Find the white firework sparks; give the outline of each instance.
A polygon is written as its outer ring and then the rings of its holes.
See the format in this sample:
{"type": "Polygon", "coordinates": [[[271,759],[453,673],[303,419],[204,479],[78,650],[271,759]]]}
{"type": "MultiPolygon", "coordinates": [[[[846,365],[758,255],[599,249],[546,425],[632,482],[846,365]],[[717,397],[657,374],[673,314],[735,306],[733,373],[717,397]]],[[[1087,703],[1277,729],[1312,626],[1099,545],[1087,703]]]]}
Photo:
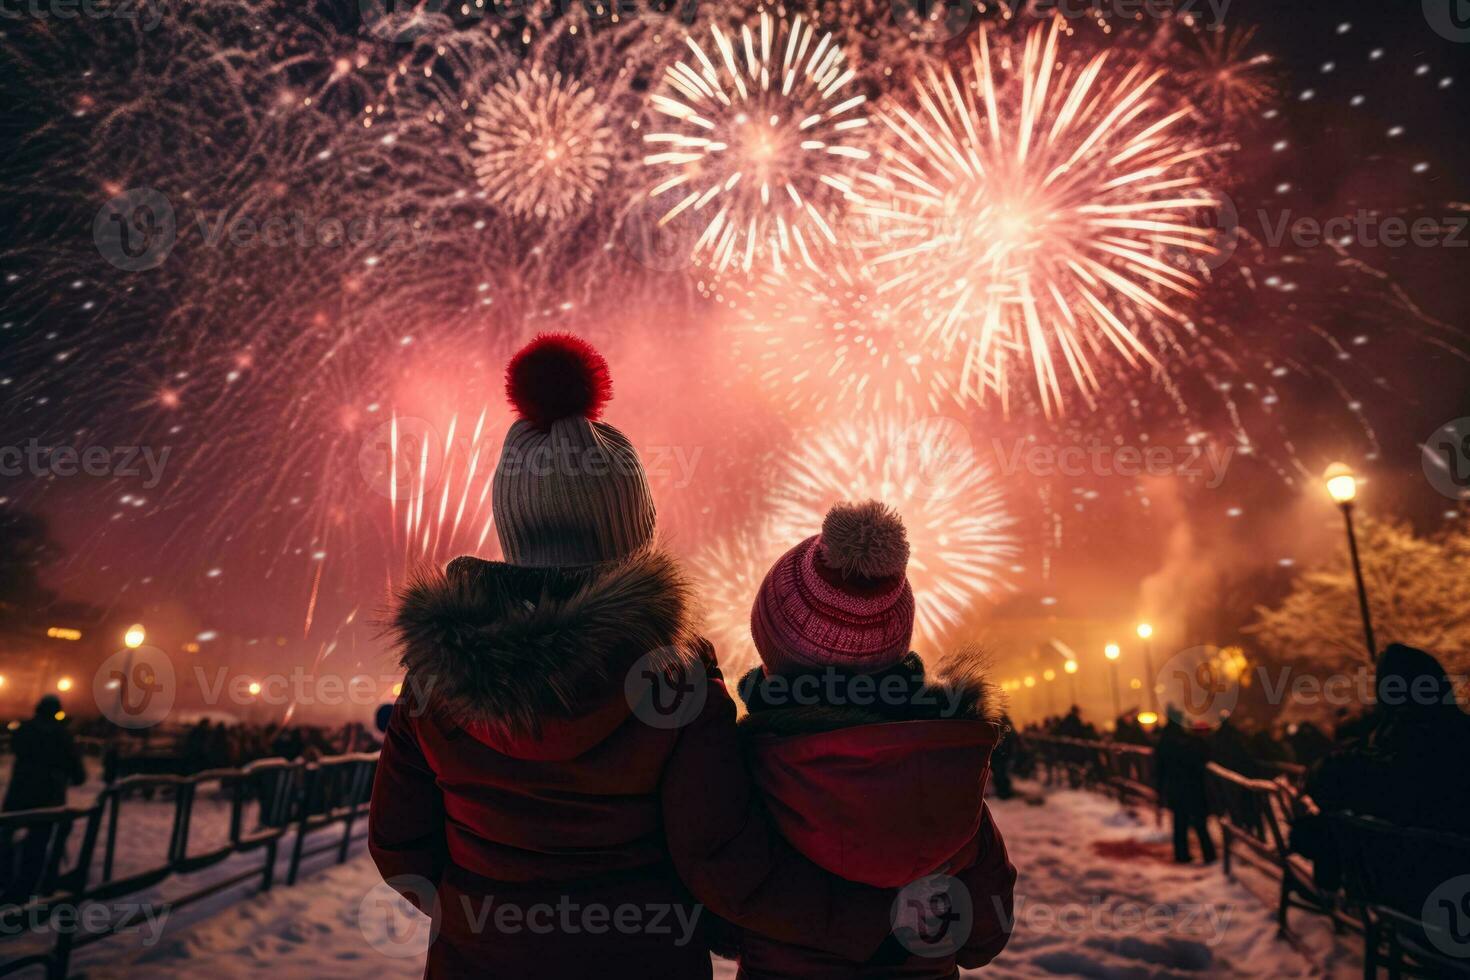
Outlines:
{"type": "Polygon", "coordinates": [[[692,36],[688,41],[693,61],[681,60],[666,70],[663,90],[652,97],[651,111],[671,122],[670,128],[643,137],[652,150],[643,161],[662,175],[648,196],[669,202],[660,222],[666,224],[687,211],[705,223],[694,250],[702,261],[719,271],[737,269],[748,272],[759,264],[778,270],[794,260],[815,269],[820,253],[838,242],[834,227],[853,190],[853,169],[870,155],[858,140],[869,124],[866,95],[856,89],[855,74],[832,34],[819,32],[799,16],[789,23],[762,11],[756,31],[744,24],[732,36],[715,24],[710,27],[711,48],[702,47],[692,36]]]}
{"type": "Polygon", "coordinates": [[[957,403],[947,386],[951,375],[881,290],[872,267],[843,255],[833,254],[822,271],[799,269],[762,275],[737,303],[740,315],[730,326],[735,335],[736,362],[756,379],[764,392],[787,412],[826,411],[838,405],[875,413],[895,411],[940,411],[957,403]]]}
{"type": "Polygon", "coordinates": [[[1203,211],[1219,203],[1201,187],[1200,163],[1214,152],[1182,131],[1188,105],[1169,105],[1158,85],[1162,72],[1139,63],[1120,69],[1101,52],[1079,69],[1059,59],[1060,26],[1033,29],[1019,53],[982,30],[970,46],[970,63],[957,71],[946,65],[914,82],[913,107],[893,103],[879,115],[890,138],[864,212],[877,226],[864,248],[895,303],[919,319],[924,339],[958,364],[961,393],[982,401],[991,390],[1008,406],[1011,362],[1029,365],[1047,415],[1062,411],[1067,376],[1090,404],[1102,385],[1093,361],[1111,351],[1132,366],[1158,366],[1157,358],[1140,336],[1142,321],[1185,319],[1175,304],[1194,295],[1200,281],[1190,267],[1213,256],[1213,232],[1196,221],[1203,211]]]}
{"type": "Polygon", "coordinates": [[[795,440],[800,449],[782,459],[783,472],[771,497],[771,539],[789,547],[818,532],[825,512],[836,502],[877,499],[895,508],[903,519],[911,546],[908,574],[916,599],[916,636],[933,644],[977,602],[1011,588],[1006,576],[1020,549],[992,467],[976,458],[963,425],[951,419],[936,416],[908,424],[897,416],[885,416],[875,424],[848,423],[831,430],[812,431],[795,440]]]}
{"type": "Polygon", "coordinates": [[[734,684],[759,660],[750,632],[751,612],[757,591],[770,567],[785,549],[777,544],[765,528],[754,530],[742,530],[720,538],[699,551],[691,565],[698,578],[705,634],[715,646],[728,683],[734,684]]]}
{"type": "Polygon", "coordinates": [[[598,188],[606,181],[613,158],[608,145],[612,138],[605,107],[598,101],[597,91],[556,74],[521,70],[508,80],[498,84],[480,100],[473,124],[476,174],[492,205],[504,206],[519,217],[560,221],[576,215],[591,202],[598,188]]]}

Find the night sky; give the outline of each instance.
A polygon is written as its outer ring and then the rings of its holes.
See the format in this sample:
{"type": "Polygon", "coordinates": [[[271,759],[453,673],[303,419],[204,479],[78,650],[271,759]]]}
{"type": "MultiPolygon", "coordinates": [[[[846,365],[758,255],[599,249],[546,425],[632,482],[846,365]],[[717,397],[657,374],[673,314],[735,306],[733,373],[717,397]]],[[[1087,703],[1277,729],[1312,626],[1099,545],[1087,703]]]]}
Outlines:
{"type": "MultiPolygon", "coordinates": [[[[423,281],[392,289],[282,249],[196,257],[182,247],[162,273],[118,271],[99,256],[93,221],[108,198],[179,161],[175,203],[192,179],[215,195],[269,195],[259,161],[291,158],[291,131],[274,146],[238,146],[228,123],[182,132],[140,124],[114,152],[96,143],[100,114],[131,99],[192,99],[180,86],[137,82],[157,37],[96,47],[71,24],[3,21],[0,198],[0,447],[61,446],[147,447],[164,464],[155,486],[140,451],[134,476],[0,475],[0,504],[44,516],[64,555],[44,569],[46,582],[65,599],[89,602],[119,617],[155,620],[179,640],[203,633],[238,638],[233,657],[279,666],[327,656],[378,665],[384,653],[373,625],[405,571],[394,509],[362,462],[393,412],[471,428],[482,410],[490,461],[508,419],[498,388],[505,354],[540,328],[578,329],[607,347],[618,392],[607,414],[647,450],[673,445],[702,453],[689,486],[655,484],[672,547],[692,556],[761,490],[757,480],[801,434],[764,409],[706,325],[727,314],[692,288],[660,282],[623,297],[616,280],[578,281],[561,304],[502,283],[476,293],[476,243],[446,252],[440,242],[392,274],[423,281]],[[375,347],[358,358],[331,350],[367,342],[331,331],[380,297],[392,309],[373,318],[375,347]],[[179,294],[175,284],[211,277],[220,285],[179,294]],[[100,50],[110,51],[112,74],[96,70],[100,50]]],[[[1230,193],[1245,233],[1263,239],[1275,222],[1365,214],[1460,228],[1431,247],[1261,245],[1256,292],[1223,278],[1208,304],[1256,354],[1280,344],[1279,362],[1342,351],[1341,363],[1282,382],[1254,456],[1235,456],[1218,487],[1176,478],[1001,476],[1020,549],[1008,593],[976,604],[964,621],[981,633],[1004,638],[997,659],[1021,658],[1049,618],[1124,623],[1144,614],[1163,624],[1165,644],[1231,640],[1253,604],[1278,597],[1293,571],[1341,546],[1340,524],[1315,477],[1339,457],[1363,471],[1362,510],[1409,520],[1426,532],[1465,515],[1424,477],[1422,444],[1446,422],[1470,415],[1470,371],[1461,330],[1470,318],[1470,134],[1465,111],[1470,25],[1457,43],[1433,30],[1417,2],[1232,0],[1224,16],[1230,31],[1255,30],[1249,51],[1269,54],[1277,93],[1242,125],[1230,193]]],[[[1192,417],[1148,406],[1123,427],[1114,412],[1078,413],[1062,426],[977,410],[967,423],[978,448],[1030,437],[1062,444],[1152,435],[1153,444],[1175,446],[1198,430],[1229,443],[1230,416],[1220,401],[1189,395],[1192,417]]],[[[338,9],[312,30],[332,50],[302,59],[347,59],[376,50],[338,9]]],[[[362,188],[330,185],[319,193],[325,207],[344,210],[374,198],[362,188]]],[[[1229,378],[1216,366],[1210,380],[1230,382],[1251,414],[1261,409],[1255,373],[1229,378]]],[[[343,126],[357,126],[362,107],[342,95],[343,126]]],[[[1110,398],[1162,399],[1141,382],[1110,398]]],[[[536,252],[511,234],[510,253],[531,266],[536,252]]],[[[483,523],[446,544],[474,546],[483,523]]],[[[304,69],[282,75],[304,91],[311,86],[304,69]]],[[[281,41],[282,59],[301,54],[295,38],[281,41]]],[[[836,425],[841,409],[810,424],[836,425]]]]}

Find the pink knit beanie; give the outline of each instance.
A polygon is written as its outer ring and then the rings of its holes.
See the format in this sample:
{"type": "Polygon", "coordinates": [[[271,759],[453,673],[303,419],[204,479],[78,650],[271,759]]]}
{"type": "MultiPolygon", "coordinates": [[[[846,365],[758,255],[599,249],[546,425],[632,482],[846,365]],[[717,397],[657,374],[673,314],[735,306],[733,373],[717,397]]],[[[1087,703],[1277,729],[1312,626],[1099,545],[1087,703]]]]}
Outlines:
{"type": "Polygon", "coordinates": [[[878,501],[833,506],[824,519],[821,534],[807,539],[783,555],[770,570],[758,592],[752,611],[751,634],[768,674],[788,673],[816,667],[838,667],[865,673],[881,671],[899,662],[909,652],[914,619],[914,597],[904,572],[910,551],[903,525],[897,514],[878,501]]]}

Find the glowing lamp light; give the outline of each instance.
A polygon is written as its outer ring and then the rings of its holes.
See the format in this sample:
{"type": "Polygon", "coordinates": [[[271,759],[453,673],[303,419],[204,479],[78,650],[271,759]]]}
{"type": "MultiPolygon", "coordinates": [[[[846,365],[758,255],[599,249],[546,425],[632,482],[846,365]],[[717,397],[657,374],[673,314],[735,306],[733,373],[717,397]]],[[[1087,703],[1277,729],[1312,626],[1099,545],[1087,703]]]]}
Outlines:
{"type": "Polygon", "coordinates": [[[128,628],[124,635],[124,645],[129,649],[136,649],[142,645],[146,638],[146,633],[144,627],[140,624],[134,624],[128,628]]]}
{"type": "Polygon", "coordinates": [[[58,680],[56,687],[58,691],[63,693],[71,690],[74,683],[71,677],[63,677],[58,680]]]}
{"type": "Polygon", "coordinates": [[[1118,660],[1121,654],[1120,647],[1115,643],[1108,643],[1105,648],[1105,657],[1109,660],[1114,661],[1118,660]]]}
{"type": "Polygon", "coordinates": [[[401,696],[403,687],[402,682],[397,682],[392,687],[392,693],[395,698],[401,696]]]}
{"type": "Polygon", "coordinates": [[[1137,635],[1142,639],[1149,639],[1153,634],[1154,630],[1151,624],[1147,623],[1140,623],[1137,628],[1137,635]]]}
{"type": "Polygon", "coordinates": [[[1130,688],[1133,690],[1141,690],[1143,685],[1141,678],[1134,678],[1130,680],[1130,688]]]}
{"type": "Polygon", "coordinates": [[[1077,674],[1079,667],[1077,661],[1068,659],[1065,663],[1064,668],[1065,672],[1069,674],[1077,674]]]}
{"type": "Polygon", "coordinates": [[[62,710],[58,710],[54,715],[55,720],[59,722],[65,720],[67,714],[62,710]]]}
{"type": "Polygon", "coordinates": [[[1036,680],[1034,676],[1027,675],[1024,680],[1024,683],[1027,688],[1033,688],[1036,684],[1036,680]]]}
{"type": "Polygon", "coordinates": [[[1156,713],[1149,711],[1139,712],[1137,716],[1138,723],[1146,727],[1150,727],[1157,724],[1159,719],[1156,713]]]}
{"type": "Polygon", "coordinates": [[[1054,669],[1048,668],[1043,672],[1043,679],[1049,682],[1055,680],[1057,675],[1054,669]]]}
{"type": "Polygon", "coordinates": [[[1351,503],[1356,498],[1357,478],[1351,467],[1339,462],[1331,464],[1324,473],[1324,478],[1328,492],[1334,502],[1343,505],[1351,503]]]}
{"type": "Polygon", "coordinates": [[[261,692],[262,688],[260,682],[252,681],[248,686],[248,691],[251,696],[258,696],[261,692]]]}
{"type": "Polygon", "coordinates": [[[47,629],[46,635],[50,638],[72,641],[77,641],[81,639],[82,635],[81,631],[73,628],[61,627],[51,627],[47,629]]]}
{"type": "Polygon", "coordinates": [[[0,688],[3,688],[5,685],[7,680],[4,675],[0,675],[0,688]]]}

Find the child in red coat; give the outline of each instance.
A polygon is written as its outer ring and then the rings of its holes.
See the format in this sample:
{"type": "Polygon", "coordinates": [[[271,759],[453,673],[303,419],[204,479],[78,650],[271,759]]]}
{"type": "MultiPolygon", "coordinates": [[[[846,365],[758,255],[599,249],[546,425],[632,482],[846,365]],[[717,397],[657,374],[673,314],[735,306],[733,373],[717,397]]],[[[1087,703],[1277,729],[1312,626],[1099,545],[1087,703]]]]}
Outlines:
{"type": "Polygon", "coordinates": [[[689,590],[675,560],[653,547],[654,511],[644,471],[625,435],[597,418],[611,388],[604,359],[574,337],[541,337],[512,360],[507,387],[521,418],[508,432],[492,486],[495,526],[506,562],[463,557],[411,584],[391,624],[409,673],[386,732],[371,801],[370,850],[386,881],[434,920],[427,978],[708,980],[714,917],[844,956],[868,956],[893,946],[889,913],[895,894],[845,881],[801,858],[775,833],[755,799],[742,757],[734,710],[708,645],[691,630],[689,590]]]}
{"type": "Polygon", "coordinates": [[[983,798],[990,753],[1000,736],[998,705],[976,654],[955,656],[932,682],[918,656],[909,651],[915,603],[905,572],[909,548],[900,518],[878,502],[833,507],[818,534],[778,559],[759,590],[752,614],[752,634],[763,661],[740,684],[749,712],[741,726],[755,781],[778,827],[795,848],[817,865],[853,882],[901,890],[893,911],[907,955],[898,962],[849,957],[752,930],[744,934],[741,957],[741,978],[950,978],[991,961],[1009,941],[1015,872],[983,798]]]}

